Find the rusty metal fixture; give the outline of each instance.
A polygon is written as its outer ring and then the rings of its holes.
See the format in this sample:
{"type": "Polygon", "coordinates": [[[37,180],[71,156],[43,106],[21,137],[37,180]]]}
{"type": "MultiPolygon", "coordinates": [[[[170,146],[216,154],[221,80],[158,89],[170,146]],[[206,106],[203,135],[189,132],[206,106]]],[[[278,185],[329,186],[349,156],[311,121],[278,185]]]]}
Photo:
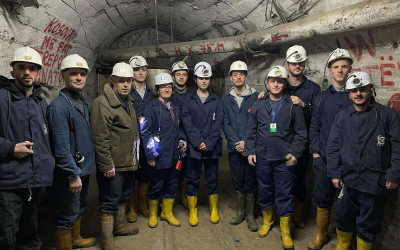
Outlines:
{"type": "Polygon", "coordinates": [[[360,3],[309,16],[308,17],[267,29],[239,36],[221,38],[152,46],[140,47],[134,47],[126,49],[110,50],[104,50],[99,53],[100,60],[106,63],[111,63],[127,60],[133,55],[140,55],[146,58],[173,57],[185,55],[207,54],[240,51],[246,51],[250,53],[265,53],[265,48],[271,49],[283,44],[292,43],[317,37],[321,37],[336,34],[368,28],[382,26],[400,22],[400,0],[370,0],[365,2],[360,3]]]}

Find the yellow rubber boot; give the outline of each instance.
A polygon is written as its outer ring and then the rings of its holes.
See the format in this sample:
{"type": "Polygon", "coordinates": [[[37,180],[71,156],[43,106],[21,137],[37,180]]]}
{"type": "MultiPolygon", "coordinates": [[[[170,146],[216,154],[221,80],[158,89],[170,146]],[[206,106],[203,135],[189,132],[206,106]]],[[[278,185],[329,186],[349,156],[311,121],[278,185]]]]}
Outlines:
{"type": "Polygon", "coordinates": [[[220,218],[218,212],[218,194],[213,194],[215,195],[210,195],[209,197],[210,215],[210,219],[213,224],[217,224],[219,222],[220,218]]]}
{"type": "Polygon", "coordinates": [[[92,246],[96,244],[97,242],[96,238],[94,237],[89,238],[85,239],[81,237],[80,231],[81,227],[81,215],[79,215],[75,223],[72,228],[72,248],[87,248],[92,246]]]}
{"type": "MultiPolygon", "coordinates": [[[[352,232],[344,232],[337,229],[337,235],[338,243],[336,248],[334,249],[337,250],[350,250],[351,241],[352,239],[352,232]]],[[[357,249],[359,249],[358,247],[357,245],[357,249]]]]}
{"type": "Polygon", "coordinates": [[[146,217],[149,217],[149,209],[147,204],[148,198],[148,194],[149,184],[147,183],[140,183],[138,190],[139,200],[139,209],[142,214],[146,217]]]}
{"type": "Polygon", "coordinates": [[[263,224],[259,231],[258,232],[259,237],[266,237],[274,223],[273,218],[273,209],[271,206],[271,208],[264,210],[262,210],[263,216],[263,224]]]}
{"type": "Polygon", "coordinates": [[[362,240],[361,238],[357,237],[357,250],[371,250],[372,246],[372,243],[368,243],[362,240]]]}
{"type": "Polygon", "coordinates": [[[55,229],[55,246],[57,250],[72,250],[72,241],[71,230],[65,230],[55,229]]]}
{"type": "Polygon", "coordinates": [[[148,225],[150,228],[154,228],[157,227],[158,223],[157,215],[158,209],[158,199],[152,200],[153,199],[149,199],[149,210],[150,208],[149,214],[148,225]]]}
{"type": "Polygon", "coordinates": [[[197,212],[197,196],[187,196],[188,203],[189,209],[189,224],[192,226],[196,226],[199,224],[197,212]]]}
{"type": "Polygon", "coordinates": [[[281,235],[283,248],[286,250],[294,250],[294,246],[293,242],[291,238],[290,229],[290,220],[291,216],[287,216],[283,217],[281,215],[280,220],[281,235]]]}
{"type": "Polygon", "coordinates": [[[330,217],[330,208],[318,208],[317,206],[317,232],[316,236],[308,245],[308,249],[313,250],[319,250],[329,241],[329,237],[328,233],[330,217]]]}
{"type": "Polygon", "coordinates": [[[134,190],[133,194],[131,196],[128,201],[128,207],[127,205],[128,211],[127,216],[127,220],[129,223],[133,223],[137,221],[137,213],[136,213],[134,204],[135,202],[135,197],[136,195],[134,194],[136,190],[134,190]]]}
{"type": "Polygon", "coordinates": [[[163,197],[162,208],[162,212],[160,216],[161,219],[166,221],[172,226],[180,227],[181,226],[181,222],[174,217],[172,210],[174,202],[174,199],[172,198],[167,198],[163,197]]]}

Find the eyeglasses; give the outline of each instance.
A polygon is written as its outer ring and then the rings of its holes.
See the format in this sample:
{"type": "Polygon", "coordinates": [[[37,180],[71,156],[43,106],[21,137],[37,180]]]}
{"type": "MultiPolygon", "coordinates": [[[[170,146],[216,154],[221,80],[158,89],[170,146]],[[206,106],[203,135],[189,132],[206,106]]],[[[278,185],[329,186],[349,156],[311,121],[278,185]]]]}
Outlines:
{"type": "Polygon", "coordinates": [[[172,86],[168,85],[162,85],[158,88],[161,89],[172,89],[172,86]]]}

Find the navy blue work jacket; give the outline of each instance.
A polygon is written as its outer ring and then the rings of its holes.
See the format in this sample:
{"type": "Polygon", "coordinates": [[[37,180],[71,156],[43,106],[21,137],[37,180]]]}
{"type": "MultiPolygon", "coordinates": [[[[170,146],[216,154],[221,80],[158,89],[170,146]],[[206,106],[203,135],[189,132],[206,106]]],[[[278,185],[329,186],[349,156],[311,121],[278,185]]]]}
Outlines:
{"type": "Polygon", "coordinates": [[[182,110],[184,102],[184,101],[189,93],[188,92],[184,93],[179,93],[176,87],[174,87],[174,95],[171,96],[171,101],[175,106],[179,107],[180,111],[180,114],[182,114],[182,110]]]}
{"type": "Polygon", "coordinates": [[[337,92],[332,85],[330,87],[316,96],[313,101],[314,105],[309,134],[310,146],[310,153],[314,153],[318,152],[323,159],[326,160],[326,146],[331,128],[336,114],[352,105],[352,101],[348,98],[348,93],[344,92],[337,92]]]}
{"type": "Polygon", "coordinates": [[[188,157],[199,159],[203,158],[206,159],[216,159],[222,156],[222,139],[221,134],[223,119],[223,110],[220,98],[214,94],[210,92],[204,104],[201,101],[196,91],[192,93],[188,94],[184,103],[181,118],[188,141],[188,157]],[[202,151],[196,147],[204,142],[209,151],[202,151]]]}
{"type": "Polygon", "coordinates": [[[285,88],[285,92],[291,96],[296,96],[300,98],[305,104],[305,106],[303,109],[305,117],[306,124],[308,129],[309,129],[311,122],[312,111],[314,106],[313,101],[316,96],[321,92],[321,89],[319,85],[314,82],[310,80],[305,76],[303,76],[303,80],[300,85],[296,86],[290,86],[290,84],[288,84],[286,90],[285,88]]]}
{"type": "Polygon", "coordinates": [[[304,114],[302,108],[293,104],[289,95],[285,94],[283,95],[283,99],[277,110],[274,122],[276,123],[277,128],[277,132],[270,132],[270,125],[272,122],[272,109],[269,100],[269,96],[268,94],[262,99],[255,101],[251,110],[248,122],[245,143],[245,156],[254,155],[269,160],[285,160],[285,156],[290,153],[299,160],[305,148],[307,140],[307,130],[304,118],[304,114]]]}
{"type": "Polygon", "coordinates": [[[146,87],[144,97],[143,99],[137,91],[135,87],[136,86],[132,86],[131,96],[134,100],[134,103],[133,103],[136,114],[136,117],[139,119],[142,115],[143,117],[143,112],[146,106],[153,98],[153,89],[149,86],[146,83],[146,87]]]}
{"type": "Polygon", "coordinates": [[[174,167],[179,157],[179,152],[178,145],[180,139],[185,140],[183,129],[180,125],[180,109],[172,103],[173,108],[174,118],[172,118],[170,111],[159,102],[158,98],[154,98],[151,102],[147,104],[143,113],[143,116],[140,121],[140,131],[145,155],[147,160],[156,159],[155,169],[165,169],[174,167]],[[160,128],[161,139],[159,143],[153,138],[158,135],[159,130],[160,128]]]}
{"type": "Polygon", "coordinates": [[[27,97],[26,94],[15,86],[14,81],[1,76],[0,79],[0,173],[0,189],[12,189],[36,187],[51,186],[53,177],[54,161],[50,147],[46,117],[47,102],[44,98],[40,96],[42,90],[40,85],[38,84],[33,87],[33,93],[27,97]],[[34,154],[25,157],[21,159],[14,157],[15,144],[28,141],[34,142],[33,148],[34,154]]]}
{"type": "Polygon", "coordinates": [[[362,112],[357,112],[353,105],[342,111],[336,115],[334,123],[330,132],[327,148],[328,177],[333,178],[343,178],[345,186],[353,188],[363,192],[380,195],[384,193],[386,181],[387,180],[400,184],[400,117],[395,111],[378,103],[374,103],[368,107],[366,111],[362,112]]]}
{"type": "Polygon", "coordinates": [[[56,166],[55,173],[63,174],[67,177],[80,175],[81,176],[85,176],[95,172],[96,171],[95,154],[90,128],[89,117],[89,109],[87,101],[82,96],[81,99],[84,105],[85,114],[82,114],[74,102],[69,100],[65,93],[60,91],[58,96],[51,102],[47,110],[47,117],[49,124],[50,140],[56,162],[56,166]],[[80,163],[75,162],[74,156],[77,151],[84,157],[84,161],[80,163]]]}
{"type": "Polygon", "coordinates": [[[223,128],[225,136],[227,140],[227,148],[228,152],[236,152],[235,147],[235,143],[241,141],[245,141],[247,125],[248,120],[250,111],[253,104],[258,98],[259,93],[256,92],[249,96],[245,96],[241,104],[240,109],[235,100],[234,96],[227,94],[222,97],[222,102],[224,115],[224,119],[223,128]]]}

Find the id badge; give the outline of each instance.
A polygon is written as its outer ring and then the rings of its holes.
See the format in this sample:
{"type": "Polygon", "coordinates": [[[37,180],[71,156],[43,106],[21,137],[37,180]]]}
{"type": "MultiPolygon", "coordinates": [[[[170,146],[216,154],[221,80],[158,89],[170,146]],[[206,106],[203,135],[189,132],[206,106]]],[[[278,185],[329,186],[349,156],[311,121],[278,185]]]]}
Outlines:
{"type": "Polygon", "coordinates": [[[276,133],[277,131],[277,127],[276,123],[270,123],[270,132],[272,133],[276,133]]]}

